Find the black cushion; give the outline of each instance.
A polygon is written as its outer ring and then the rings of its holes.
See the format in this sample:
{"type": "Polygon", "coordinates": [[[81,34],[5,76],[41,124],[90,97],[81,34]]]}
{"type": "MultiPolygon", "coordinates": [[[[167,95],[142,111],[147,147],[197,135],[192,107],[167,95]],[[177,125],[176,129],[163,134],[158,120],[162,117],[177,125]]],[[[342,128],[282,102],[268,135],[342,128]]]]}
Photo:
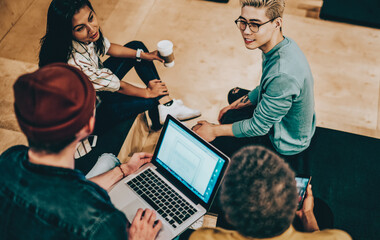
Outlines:
{"type": "Polygon", "coordinates": [[[324,0],[323,3],[320,14],[320,18],[324,19],[350,23],[360,25],[377,28],[380,28],[380,16],[379,18],[380,0],[364,0],[360,1],[354,0],[324,0]]]}

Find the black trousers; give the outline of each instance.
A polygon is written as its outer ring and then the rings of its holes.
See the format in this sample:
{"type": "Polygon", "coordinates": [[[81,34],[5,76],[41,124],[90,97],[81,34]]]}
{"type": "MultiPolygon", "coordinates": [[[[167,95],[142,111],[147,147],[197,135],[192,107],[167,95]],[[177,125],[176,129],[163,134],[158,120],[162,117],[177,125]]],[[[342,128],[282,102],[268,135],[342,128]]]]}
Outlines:
{"type": "MultiPolygon", "coordinates": [[[[302,174],[307,172],[308,168],[307,163],[304,158],[306,150],[302,152],[295,155],[283,155],[277,152],[269,138],[269,133],[263,136],[249,137],[239,138],[226,136],[218,137],[210,143],[230,157],[236,152],[243,147],[249,145],[260,145],[265,147],[275,152],[284,159],[297,174],[302,174]]],[[[221,121],[222,124],[229,124],[246,119],[252,118],[256,106],[249,106],[242,109],[235,109],[227,111],[222,118],[221,121]]],[[[233,103],[238,99],[246,95],[251,91],[243,89],[237,87],[230,90],[228,94],[228,100],[229,104],[233,103]]],[[[274,130],[271,128],[270,132],[274,130]]]]}
{"type": "MultiPolygon", "coordinates": [[[[153,124],[153,128],[157,128],[160,127],[158,111],[158,98],[145,98],[130,96],[116,92],[101,91],[96,94],[101,98],[102,102],[97,110],[96,117],[96,127],[95,131],[98,133],[104,131],[110,127],[147,110],[149,111],[149,116],[151,119],[153,124]]],[[[133,67],[144,84],[148,86],[149,81],[156,79],[160,79],[157,71],[153,63],[154,62],[142,60],[141,62],[137,62],[136,59],[110,57],[102,64],[111,71],[121,80],[133,67]]],[[[123,46],[133,49],[141,49],[145,52],[149,52],[145,45],[139,41],[131,41],[123,46]]]]}

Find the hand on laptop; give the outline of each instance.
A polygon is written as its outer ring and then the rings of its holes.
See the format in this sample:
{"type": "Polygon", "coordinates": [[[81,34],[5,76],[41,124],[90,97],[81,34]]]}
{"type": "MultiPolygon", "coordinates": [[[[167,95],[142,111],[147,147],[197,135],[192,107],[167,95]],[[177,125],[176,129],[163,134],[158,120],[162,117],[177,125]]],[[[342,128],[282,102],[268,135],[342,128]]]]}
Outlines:
{"type": "Polygon", "coordinates": [[[128,162],[121,165],[121,166],[123,169],[125,174],[128,175],[133,173],[137,171],[140,167],[146,163],[150,162],[152,158],[153,154],[149,153],[141,152],[139,153],[134,153],[131,158],[128,162]]]}
{"type": "Polygon", "coordinates": [[[148,209],[142,210],[144,209],[139,208],[133,221],[129,229],[128,230],[129,239],[132,240],[151,240],[155,239],[158,233],[162,226],[162,222],[160,220],[156,220],[156,215],[155,211],[148,209]]]}

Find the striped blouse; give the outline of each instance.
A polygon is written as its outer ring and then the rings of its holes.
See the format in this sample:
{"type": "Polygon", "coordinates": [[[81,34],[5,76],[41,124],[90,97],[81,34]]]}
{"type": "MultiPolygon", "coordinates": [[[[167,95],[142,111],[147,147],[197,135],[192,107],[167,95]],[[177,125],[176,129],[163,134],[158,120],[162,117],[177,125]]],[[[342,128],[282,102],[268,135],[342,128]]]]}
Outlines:
{"type": "MultiPolygon", "coordinates": [[[[96,52],[94,43],[86,44],[73,40],[73,48],[68,61],[68,64],[78,68],[86,74],[92,82],[94,87],[96,91],[109,91],[114,92],[119,90],[120,86],[120,81],[118,77],[112,73],[110,69],[104,67],[96,52]]],[[[108,39],[104,37],[105,52],[107,53],[111,45],[108,39]]]]}

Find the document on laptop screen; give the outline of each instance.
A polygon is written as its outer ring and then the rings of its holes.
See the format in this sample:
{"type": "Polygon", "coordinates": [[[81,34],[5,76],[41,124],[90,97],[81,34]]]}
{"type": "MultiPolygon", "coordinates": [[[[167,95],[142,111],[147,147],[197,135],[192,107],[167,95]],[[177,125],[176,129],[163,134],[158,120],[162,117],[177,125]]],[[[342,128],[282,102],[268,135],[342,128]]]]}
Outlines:
{"type": "Polygon", "coordinates": [[[218,177],[223,166],[224,160],[203,144],[180,127],[173,122],[171,120],[168,125],[159,150],[157,156],[157,162],[170,171],[178,179],[186,185],[186,186],[207,203],[214,188],[218,177]]]}

